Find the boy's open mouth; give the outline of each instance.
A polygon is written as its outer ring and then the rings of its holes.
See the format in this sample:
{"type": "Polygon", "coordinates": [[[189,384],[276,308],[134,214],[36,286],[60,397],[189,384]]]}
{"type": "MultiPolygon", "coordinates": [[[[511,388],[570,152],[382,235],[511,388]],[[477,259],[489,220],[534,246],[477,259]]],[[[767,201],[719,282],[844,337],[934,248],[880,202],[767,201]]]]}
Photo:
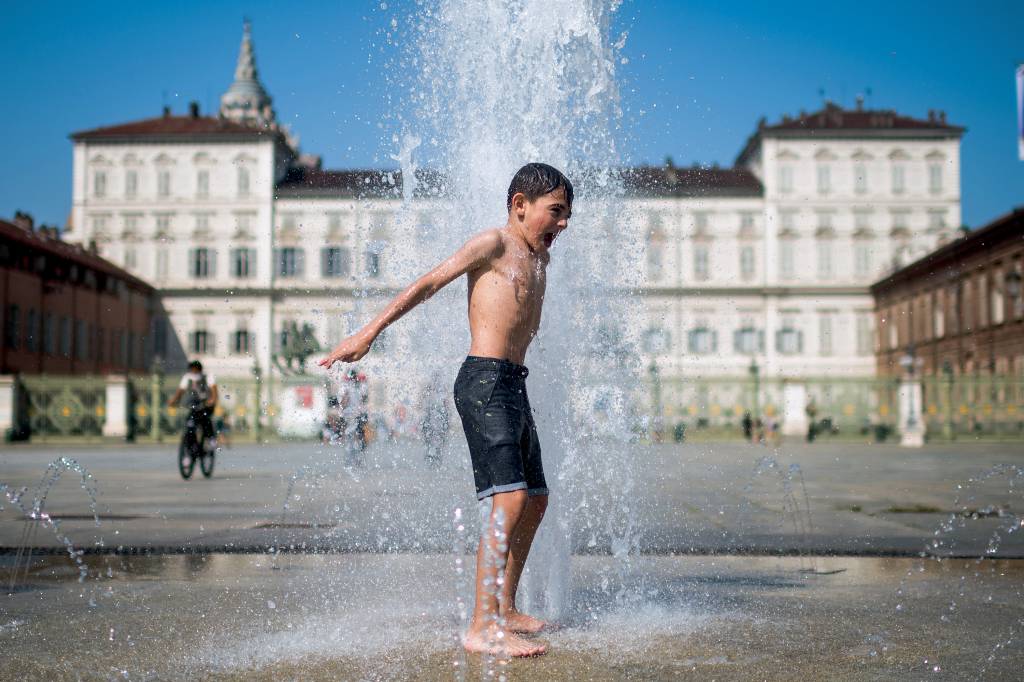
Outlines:
{"type": "Polygon", "coordinates": [[[546,248],[550,248],[553,243],[555,236],[551,233],[545,233],[543,236],[543,241],[546,248]]]}

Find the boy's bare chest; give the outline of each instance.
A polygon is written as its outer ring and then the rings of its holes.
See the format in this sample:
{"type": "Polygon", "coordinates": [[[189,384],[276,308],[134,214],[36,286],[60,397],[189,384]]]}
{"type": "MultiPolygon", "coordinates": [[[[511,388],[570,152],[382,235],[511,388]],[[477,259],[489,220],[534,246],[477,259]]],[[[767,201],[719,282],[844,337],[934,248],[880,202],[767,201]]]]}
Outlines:
{"type": "Polygon", "coordinates": [[[506,282],[517,303],[531,305],[542,301],[546,284],[546,271],[545,264],[538,259],[527,258],[511,259],[503,265],[500,279],[506,282]]]}

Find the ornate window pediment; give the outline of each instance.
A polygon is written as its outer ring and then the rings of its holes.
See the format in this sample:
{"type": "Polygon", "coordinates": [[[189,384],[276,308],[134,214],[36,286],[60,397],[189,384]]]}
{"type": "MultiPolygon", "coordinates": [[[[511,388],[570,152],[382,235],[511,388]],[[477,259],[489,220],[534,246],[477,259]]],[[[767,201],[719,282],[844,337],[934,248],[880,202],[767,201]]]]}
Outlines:
{"type": "Polygon", "coordinates": [[[823,148],[814,153],[814,159],[818,161],[829,161],[836,160],[837,156],[833,152],[827,148],[823,148]]]}
{"type": "Polygon", "coordinates": [[[122,165],[128,167],[133,167],[142,165],[142,161],[136,154],[132,153],[128,153],[123,156],[122,161],[122,165]]]}
{"type": "Polygon", "coordinates": [[[165,153],[161,153],[155,157],[153,162],[157,165],[164,166],[174,165],[175,161],[172,157],[165,153]]]}
{"type": "Polygon", "coordinates": [[[946,160],[946,155],[942,152],[938,150],[934,150],[926,155],[925,159],[932,162],[941,162],[946,160]]]}
{"type": "Polygon", "coordinates": [[[202,152],[202,151],[195,154],[192,160],[195,165],[212,165],[216,163],[216,160],[207,152],[202,152]]]}
{"type": "Polygon", "coordinates": [[[111,160],[101,154],[97,154],[92,156],[89,162],[91,166],[97,166],[108,167],[113,165],[111,160]]]}
{"type": "Polygon", "coordinates": [[[857,149],[851,156],[851,160],[862,162],[873,160],[874,158],[871,154],[862,149],[857,149]]]}
{"type": "Polygon", "coordinates": [[[799,160],[799,156],[793,152],[789,150],[783,150],[776,156],[777,160],[782,161],[795,161],[799,160]]]}
{"type": "Polygon", "coordinates": [[[901,149],[894,149],[888,156],[889,159],[893,161],[906,161],[911,159],[908,153],[901,149]]]}

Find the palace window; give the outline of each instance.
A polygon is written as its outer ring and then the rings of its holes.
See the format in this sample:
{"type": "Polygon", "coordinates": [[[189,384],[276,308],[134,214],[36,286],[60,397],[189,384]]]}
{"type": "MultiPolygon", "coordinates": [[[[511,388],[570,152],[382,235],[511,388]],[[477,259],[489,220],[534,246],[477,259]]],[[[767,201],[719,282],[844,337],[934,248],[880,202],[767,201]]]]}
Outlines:
{"type": "Polygon", "coordinates": [[[304,268],[304,250],[297,247],[284,247],[277,249],[276,265],[277,275],[283,278],[290,278],[302,276],[304,268]]]}
{"type": "Polygon", "coordinates": [[[822,356],[831,356],[833,353],[833,320],[831,314],[823,312],[819,314],[819,354],[822,356]]]}
{"type": "Polygon", "coordinates": [[[88,342],[87,325],[84,320],[75,320],[75,334],[74,338],[75,358],[80,361],[85,361],[88,357],[88,342]]]}
{"type": "Polygon", "coordinates": [[[741,275],[744,280],[749,280],[754,278],[756,272],[755,251],[753,245],[745,245],[740,247],[740,269],[741,275]]]}
{"type": "Polygon", "coordinates": [[[170,196],[171,190],[171,175],[169,170],[159,170],[157,177],[157,193],[159,197],[166,198],[170,196]]]}
{"type": "Polygon", "coordinates": [[[819,194],[828,194],[831,190],[831,170],[829,165],[824,163],[819,163],[817,166],[817,190],[819,194]]]}
{"type": "Polygon", "coordinates": [[[784,318],[782,327],[776,331],[776,351],[781,354],[786,355],[793,355],[802,352],[803,342],[803,332],[797,329],[793,320],[789,318],[784,318]]]}
{"type": "Polygon", "coordinates": [[[793,180],[793,166],[790,164],[782,164],[779,168],[779,189],[780,193],[792,193],[794,185],[793,180]]]}
{"type": "Polygon", "coordinates": [[[158,247],[155,252],[155,276],[158,282],[166,279],[168,275],[169,258],[167,249],[163,247],[158,247]]]}
{"type": "Polygon", "coordinates": [[[107,177],[105,171],[94,171],[94,196],[97,198],[102,198],[106,196],[107,177]]]}
{"type": "Polygon", "coordinates": [[[255,249],[242,247],[243,248],[235,248],[232,253],[232,274],[234,278],[245,279],[254,277],[256,273],[256,253],[255,249]]]}
{"type": "Polygon", "coordinates": [[[45,313],[43,317],[42,336],[42,348],[44,353],[48,355],[54,355],[56,350],[54,327],[54,317],[52,313],[45,313]]]}
{"type": "Polygon", "coordinates": [[[650,328],[644,334],[642,338],[641,343],[644,352],[650,355],[658,355],[667,352],[671,347],[669,332],[663,329],[657,328],[650,328]]]}
{"type": "Polygon", "coordinates": [[[748,324],[741,328],[734,331],[734,351],[739,354],[753,355],[764,350],[764,332],[748,324]]]}
{"type": "Polygon", "coordinates": [[[9,304],[7,310],[4,328],[4,342],[8,349],[15,350],[19,348],[20,334],[20,307],[16,304],[9,304]]]}
{"type": "Polygon", "coordinates": [[[944,299],[941,292],[937,292],[933,298],[932,311],[932,328],[933,338],[940,339],[945,336],[945,320],[944,299]]]}
{"type": "Polygon", "coordinates": [[[250,353],[252,345],[252,334],[246,329],[239,329],[234,332],[233,339],[233,352],[237,355],[244,355],[250,353]]]}
{"type": "Polygon", "coordinates": [[[714,353],[717,348],[717,334],[714,330],[702,325],[690,330],[688,334],[688,343],[689,351],[694,354],[707,354],[714,353]]]}
{"type": "Polygon", "coordinates": [[[195,354],[207,354],[212,346],[212,341],[211,336],[207,330],[203,329],[198,329],[190,332],[190,351],[195,354]]]}
{"type": "Polygon", "coordinates": [[[693,267],[695,280],[700,281],[705,281],[709,279],[710,275],[710,254],[708,245],[699,243],[694,245],[693,256],[693,267]]]}
{"type": "Polygon", "coordinates": [[[250,192],[250,173],[249,169],[243,166],[239,166],[237,170],[237,193],[239,197],[248,197],[250,192]]]}
{"type": "Polygon", "coordinates": [[[795,240],[788,238],[784,238],[779,241],[779,278],[783,280],[788,280],[793,278],[795,273],[795,240]]]}
{"type": "Polygon", "coordinates": [[[209,194],[209,170],[201,170],[197,172],[196,191],[196,197],[202,199],[208,198],[209,194]]]}
{"type": "Polygon", "coordinates": [[[855,273],[858,278],[864,278],[872,275],[872,249],[871,244],[864,241],[857,241],[854,246],[854,261],[855,273]]]}
{"type": "Polygon", "coordinates": [[[902,194],[905,190],[905,168],[903,164],[898,163],[893,165],[891,170],[892,176],[892,194],[902,194]]]}
{"type": "Polygon", "coordinates": [[[833,265],[833,244],[831,239],[822,239],[817,242],[817,273],[818,279],[827,280],[832,279],[834,274],[833,265]]]}
{"type": "Polygon", "coordinates": [[[1005,319],[1005,300],[1002,286],[1003,284],[1003,272],[999,269],[993,270],[993,285],[990,290],[990,317],[992,325],[998,325],[1003,323],[1005,319]]]}
{"type": "Polygon", "coordinates": [[[190,273],[192,277],[200,279],[211,278],[215,276],[215,270],[216,250],[205,247],[199,247],[191,250],[190,265],[190,273]]]}
{"type": "Polygon", "coordinates": [[[38,318],[36,308],[30,308],[26,316],[25,334],[26,350],[33,353],[37,352],[39,347],[38,340],[38,318]]]}
{"type": "Polygon", "coordinates": [[[867,173],[867,168],[865,164],[861,163],[857,163],[854,167],[854,190],[856,194],[866,194],[868,190],[867,173]]]}
{"type": "Polygon", "coordinates": [[[871,313],[860,313],[857,317],[857,337],[856,341],[857,345],[857,355],[864,356],[872,355],[874,350],[874,345],[872,325],[872,317],[871,313]]]}
{"type": "MultiPolygon", "coordinates": [[[[646,255],[647,275],[649,279],[656,280],[660,279],[663,273],[664,243],[664,236],[659,227],[652,227],[648,233],[646,239],[646,255]]],[[[654,217],[651,222],[654,223],[654,217]]]]}
{"type": "Polygon", "coordinates": [[[350,274],[350,264],[351,258],[349,249],[347,247],[335,246],[325,247],[321,250],[321,273],[323,278],[334,278],[345,277],[350,274]]]}
{"type": "Polygon", "coordinates": [[[66,316],[62,316],[59,321],[59,347],[60,355],[66,358],[71,358],[71,323],[70,318],[66,316]]]}
{"type": "Polygon", "coordinates": [[[943,186],[943,169],[942,164],[933,162],[929,164],[928,168],[929,184],[929,190],[931,194],[938,194],[942,192],[943,186]]]}
{"type": "Polygon", "coordinates": [[[136,197],[138,188],[138,173],[134,170],[127,170],[125,174],[125,194],[126,198],[132,199],[136,197]]]}

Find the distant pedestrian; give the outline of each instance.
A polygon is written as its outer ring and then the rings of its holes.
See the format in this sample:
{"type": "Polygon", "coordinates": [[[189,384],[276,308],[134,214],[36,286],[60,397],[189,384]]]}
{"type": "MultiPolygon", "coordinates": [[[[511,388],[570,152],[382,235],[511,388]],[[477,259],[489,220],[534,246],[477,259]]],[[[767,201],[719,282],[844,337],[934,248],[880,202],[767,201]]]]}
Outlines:
{"type": "Polygon", "coordinates": [[[753,429],[753,420],[750,412],[748,411],[744,413],[741,423],[745,441],[750,442],[752,441],[753,429]]]}
{"type": "Polygon", "coordinates": [[[807,442],[813,442],[817,434],[817,430],[816,417],[818,410],[814,399],[812,398],[808,403],[805,410],[808,420],[807,442]]]}

